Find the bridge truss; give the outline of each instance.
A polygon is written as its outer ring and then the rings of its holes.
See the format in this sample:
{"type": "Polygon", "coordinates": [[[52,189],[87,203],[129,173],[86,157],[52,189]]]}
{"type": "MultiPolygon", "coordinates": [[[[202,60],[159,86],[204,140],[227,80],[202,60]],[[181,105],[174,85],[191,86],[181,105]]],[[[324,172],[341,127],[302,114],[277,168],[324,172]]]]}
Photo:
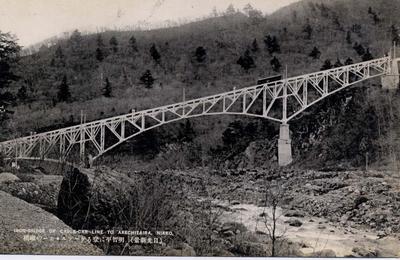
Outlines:
{"type": "Polygon", "coordinates": [[[131,113],[86,123],[43,133],[36,134],[7,141],[0,143],[0,151],[9,158],[26,159],[55,159],[65,162],[70,154],[79,154],[80,161],[84,161],[86,154],[90,154],[91,159],[95,159],[129,139],[146,131],[178,120],[207,115],[220,115],[224,114],[252,116],[271,120],[285,125],[303,111],[326,97],[350,86],[365,80],[390,74],[395,60],[389,57],[384,57],[378,59],[289,78],[260,85],[234,90],[219,94],[195,99],[173,104],[131,113]]]}

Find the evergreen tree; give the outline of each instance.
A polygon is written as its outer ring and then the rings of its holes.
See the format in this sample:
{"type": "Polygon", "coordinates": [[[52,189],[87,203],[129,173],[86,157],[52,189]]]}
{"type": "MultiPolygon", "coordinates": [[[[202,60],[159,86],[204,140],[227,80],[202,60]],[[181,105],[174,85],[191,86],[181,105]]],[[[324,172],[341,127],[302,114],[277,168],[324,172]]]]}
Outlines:
{"type": "Polygon", "coordinates": [[[255,38],[252,43],[251,50],[253,52],[258,52],[259,50],[259,48],[258,43],[256,38],[255,38]]]}
{"type": "Polygon", "coordinates": [[[340,60],[338,57],[334,65],[332,66],[336,68],[339,67],[343,66],[343,65],[340,60]]]}
{"type": "Polygon", "coordinates": [[[372,7],[369,7],[368,10],[368,14],[370,14],[371,15],[374,22],[374,24],[378,24],[380,21],[380,19],[378,15],[375,11],[372,10],[372,7]]]}
{"type": "Polygon", "coordinates": [[[363,62],[364,61],[368,61],[373,59],[373,57],[371,53],[370,52],[369,48],[368,47],[365,53],[362,57],[363,62]]]}
{"type": "Polygon", "coordinates": [[[327,70],[332,68],[333,67],[331,62],[328,58],[327,61],[326,59],[322,67],[321,66],[321,70],[327,70]]]}
{"type": "Polygon", "coordinates": [[[365,54],[365,50],[363,46],[360,44],[356,42],[353,46],[353,48],[357,53],[359,56],[363,56],[365,54]]]}
{"type": "Polygon", "coordinates": [[[233,5],[234,4],[230,4],[227,8],[225,12],[226,15],[232,15],[236,13],[236,11],[233,5]]]}
{"type": "Polygon", "coordinates": [[[113,50],[114,53],[118,52],[118,42],[115,36],[112,36],[110,39],[110,43],[109,41],[112,50],[113,50]]]}
{"type": "Polygon", "coordinates": [[[262,18],[262,13],[261,11],[256,9],[251,6],[252,5],[248,3],[243,9],[243,12],[249,17],[254,19],[254,18],[258,19],[256,18],[262,18]]]}
{"type": "Polygon", "coordinates": [[[280,71],[281,65],[278,59],[274,56],[272,60],[271,59],[270,63],[272,67],[273,71],[278,72],[280,71]]]}
{"type": "Polygon", "coordinates": [[[135,37],[133,36],[131,36],[130,40],[129,38],[129,43],[130,51],[133,53],[138,52],[137,42],[135,37]]]}
{"type": "Polygon", "coordinates": [[[333,18],[333,24],[335,24],[337,29],[337,30],[342,31],[344,31],[344,29],[339,20],[339,17],[335,16],[333,18]]]}
{"type": "Polygon", "coordinates": [[[196,135],[194,129],[190,120],[186,120],[185,123],[181,123],[180,126],[181,130],[179,132],[178,136],[178,140],[181,142],[192,142],[196,135]]]}
{"type": "Polygon", "coordinates": [[[347,31],[346,37],[346,41],[348,44],[352,44],[351,31],[347,31]]]}
{"type": "Polygon", "coordinates": [[[351,30],[354,34],[355,32],[360,38],[362,35],[362,26],[359,24],[353,24],[351,28],[351,30]]]}
{"type": "Polygon", "coordinates": [[[266,48],[269,52],[270,47],[272,44],[272,37],[270,35],[266,35],[264,38],[265,49],[266,48]]]}
{"type": "Polygon", "coordinates": [[[55,52],[55,58],[60,59],[64,59],[64,55],[62,49],[60,45],[59,44],[55,52]]]}
{"type": "Polygon", "coordinates": [[[395,25],[393,24],[392,23],[391,28],[392,41],[396,43],[396,44],[400,44],[400,36],[399,31],[395,25]]]}
{"type": "Polygon", "coordinates": [[[314,59],[319,59],[319,58],[321,54],[321,53],[317,47],[314,47],[310,54],[308,55],[314,59]]]}
{"type": "Polygon", "coordinates": [[[200,63],[205,61],[207,57],[207,53],[204,47],[201,46],[197,48],[195,52],[196,60],[200,63]]]}
{"type": "Polygon", "coordinates": [[[248,50],[247,49],[242,57],[241,55],[237,62],[247,73],[249,69],[256,67],[253,59],[250,55],[250,51],[248,50]]]}
{"type": "Polygon", "coordinates": [[[104,55],[102,50],[98,47],[96,50],[95,56],[96,54],[96,59],[101,62],[102,61],[104,60],[104,55]]]}
{"type": "Polygon", "coordinates": [[[72,53],[75,55],[79,55],[82,51],[81,46],[82,48],[82,41],[83,39],[81,34],[79,30],[74,30],[74,31],[71,36],[69,40],[70,45],[72,49],[72,53]]]}
{"type": "Polygon", "coordinates": [[[152,88],[153,84],[155,80],[152,75],[150,71],[151,70],[146,70],[145,72],[140,78],[141,83],[145,85],[146,88],[152,88]]]}
{"type": "Polygon", "coordinates": [[[378,24],[379,23],[381,19],[379,18],[378,14],[374,13],[372,16],[374,23],[374,24],[378,24]]]}
{"type": "Polygon", "coordinates": [[[17,95],[18,99],[23,102],[27,99],[28,95],[27,97],[27,87],[26,89],[25,85],[22,85],[18,90],[17,95]]]}
{"type": "MultiPolygon", "coordinates": [[[[21,48],[17,43],[16,39],[11,34],[7,33],[2,33],[0,30],[0,89],[6,87],[10,82],[18,79],[18,77],[13,73],[12,69],[13,65],[17,62],[17,57],[19,52],[21,48]]],[[[0,106],[1,104],[1,97],[0,99],[0,106]]]]}
{"type": "Polygon", "coordinates": [[[72,32],[72,33],[70,37],[70,41],[73,42],[81,42],[82,40],[82,36],[80,31],[76,29],[72,32]]]}
{"type": "Polygon", "coordinates": [[[107,76],[105,80],[105,85],[103,89],[103,96],[108,98],[112,97],[112,89],[111,84],[107,76]]]}
{"type": "Polygon", "coordinates": [[[161,56],[157,49],[155,44],[153,44],[150,49],[150,53],[155,62],[158,64],[160,63],[161,56]]]}
{"type": "Polygon", "coordinates": [[[69,86],[67,82],[67,78],[65,74],[59,87],[59,89],[57,95],[59,103],[60,102],[70,102],[71,100],[71,94],[69,88],[69,86]]]}
{"type": "Polygon", "coordinates": [[[268,35],[264,37],[264,42],[269,53],[272,54],[276,52],[279,53],[280,51],[280,46],[276,37],[277,36],[272,36],[268,35]]]}
{"type": "Polygon", "coordinates": [[[275,52],[280,53],[280,46],[279,44],[276,36],[273,36],[272,40],[272,44],[273,48],[272,47],[273,52],[271,54],[275,52]]]}
{"type": "Polygon", "coordinates": [[[97,46],[100,48],[104,48],[105,46],[103,39],[101,35],[102,34],[98,34],[96,41],[97,42],[97,46]]]}
{"type": "Polygon", "coordinates": [[[248,16],[250,16],[250,14],[254,9],[249,2],[243,9],[243,12],[248,16]]]}
{"type": "Polygon", "coordinates": [[[103,61],[106,55],[105,54],[105,46],[101,34],[98,34],[96,41],[97,43],[97,47],[95,53],[96,59],[101,62],[102,61],[103,61]]]}
{"type": "Polygon", "coordinates": [[[60,45],[59,44],[55,51],[54,58],[52,60],[52,66],[65,66],[65,56],[62,49],[60,45]]]}
{"type": "Polygon", "coordinates": [[[312,36],[313,30],[313,29],[310,24],[308,24],[304,27],[303,32],[307,33],[306,34],[306,39],[310,40],[312,36]]]}
{"type": "Polygon", "coordinates": [[[348,58],[347,58],[344,64],[346,65],[350,65],[354,63],[352,59],[350,57],[348,58]]]}

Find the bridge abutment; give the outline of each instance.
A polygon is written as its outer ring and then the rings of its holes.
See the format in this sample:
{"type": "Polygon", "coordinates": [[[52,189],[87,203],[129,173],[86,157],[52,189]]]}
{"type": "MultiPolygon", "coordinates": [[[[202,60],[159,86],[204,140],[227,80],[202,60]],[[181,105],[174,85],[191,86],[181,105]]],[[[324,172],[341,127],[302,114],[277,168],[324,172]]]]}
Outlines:
{"type": "Polygon", "coordinates": [[[291,142],[289,130],[289,125],[286,123],[284,123],[280,125],[280,131],[278,143],[278,162],[279,166],[286,166],[292,162],[292,155],[291,142]]]}

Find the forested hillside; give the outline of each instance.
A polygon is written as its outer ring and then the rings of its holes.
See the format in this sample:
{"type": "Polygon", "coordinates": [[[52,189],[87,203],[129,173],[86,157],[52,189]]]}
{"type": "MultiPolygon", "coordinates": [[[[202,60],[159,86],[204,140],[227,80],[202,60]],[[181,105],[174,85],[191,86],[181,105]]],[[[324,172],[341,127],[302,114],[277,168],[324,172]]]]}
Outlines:
{"type": "MultiPolygon", "coordinates": [[[[14,114],[7,115],[2,122],[1,138],[5,139],[80,123],[80,110],[84,113],[88,121],[129,112],[132,108],[139,110],[181,101],[184,89],[186,99],[252,85],[261,77],[284,73],[286,65],[290,76],[297,75],[380,57],[387,53],[393,41],[400,43],[399,30],[400,1],[394,0],[306,0],[291,5],[267,16],[249,7],[240,13],[229,7],[224,14],[177,27],[146,31],[113,31],[83,36],[76,30],[68,40],[60,40],[55,46],[47,47],[43,46],[38,53],[21,58],[14,72],[20,78],[2,90],[2,99],[7,101],[14,114]]],[[[391,93],[380,90],[379,81],[371,81],[333,96],[309,110],[291,125],[296,157],[310,160],[319,165],[341,161],[356,166],[364,165],[366,155],[373,162],[385,165],[395,162],[400,153],[398,147],[398,116],[400,99],[397,92],[391,93]]],[[[145,159],[154,158],[160,162],[169,157],[172,166],[179,167],[195,166],[210,161],[233,167],[245,166],[249,163],[240,159],[248,157],[249,144],[266,160],[258,160],[255,164],[268,164],[276,160],[274,148],[278,126],[268,121],[223,116],[206,120],[198,119],[162,127],[137,138],[119,149],[132,154],[146,154],[145,159]],[[244,162],[239,165],[232,162],[244,162]]]]}

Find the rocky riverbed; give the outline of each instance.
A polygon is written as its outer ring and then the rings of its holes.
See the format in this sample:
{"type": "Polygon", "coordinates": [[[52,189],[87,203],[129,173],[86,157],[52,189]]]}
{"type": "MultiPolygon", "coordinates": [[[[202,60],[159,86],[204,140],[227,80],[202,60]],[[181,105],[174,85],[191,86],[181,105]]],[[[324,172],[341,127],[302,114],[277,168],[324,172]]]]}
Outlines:
{"type": "Polygon", "coordinates": [[[327,172],[289,169],[283,170],[270,170],[254,169],[252,170],[241,170],[217,172],[195,171],[188,173],[174,173],[179,176],[188,184],[187,188],[189,193],[190,187],[199,183],[198,178],[205,181],[209,194],[219,199],[229,201],[236,201],[247,204],[263,205],[263,201],[268,183],[275,181],[285,186],[284,195],[287,203],[283,206],[288,210],[296,210],[306,215],[316,217],[322,217],[333,223],[344,227],[348,227],[379,231],[381,237],[390,234],[400,234],[400,177],[400,173],[381,171],[357,171],[327,172]]]}
{"type": "Polygon", "coordinates": [[[281,211],[284,216],[279,224],[288,229],[286,238],[297,244],[295,248],[301,248],[295,253],[306,256],[400,256],[397,246],[400,242],[400,173],[388,171],[324,171],[289,169],[248,169],[213,171],[205,169],[196,169],[188,171],[168,171],[162,172],[163,178],[175,178],[180,185],[176,188],[191,199],[206,198],[212,198],[222,203],[220,208],[225,209],[221,222],[237,222],[246,226],[249,231],[259,233],[254,228],[260,215],[260,211],[265,207],[265,196],[268,185],[273,182],[278,183],[284,187],[283,200],[281,211]]]}
{"type": "MultiPolygon", "coordinates": [[[[290,211],[290,214],[285,214],[283,209],[278,209],[277,234],[279,235],[284,234],[285,239],[297,244],[301,253],[305,256],[344,257],[387,257],[400,256],[400,251],[398,250],[399,238],[392,235],[381,237],[378,231],[365,230],[341,226],[331,222],[325,218],[305,216],[298,212],[290,211]]],[[[264,224],[263,214],[267,214],[271,215],[271,208],[260,207],[252,204],[238,204],[232,205],[225,201],[214,202],[229,210],[223,212],[221,219],[222,222],[235,222],[244,224],[248,230],[260,235],[261,236],[267,236],[268,232],[264,224]]]]}
{"type": "MultiPolygon", "coordinates": [[[[260,220],[260,216],[269,212],[265,198],[268,186],[272,183],[278,183],[283,187],[282,200],[279,210],[281,217],[278,222],[278,227],[286,229],[285,238],[287,250],[280,255],[307,256],[375,256],[396,257],[400,256],[397,246],[400,242],[400,173],[385,171],[321,171],[290,169],[269,169],[209,170],[205,168],[183,171],[166,171],[151,173],[161,176],[181,199],[180,214],[188,226],[196,224],[198,218],[202,214],[202,209],[196,206],[198,201],[211,200],[214,211],[218,209],[218,220],[210,228],[213,240],[221,246],[210,254],[219,256],[269,255],[269,245],[267,233],[260,220]]],[[[0,173],[0,189],[12,195],[51,212],[57,205],[58,192],[63,176],[40,172],[28,173],[0,173]]],[[[185,252],[190,252],[190,255],[202,255],[202,250],[187,241],[172,245],[163,250],[157,252],[162,255],[181,255],[185,252]]],[[[113,176],[123,175],[123,179],[139,179],[150,173],[113,169],[113,176]]],[[[112,170],[106,167],[100,167],[92,172],[101,180],[101,175],[108,176],[112,170]]],[[[181,230],[182,225],[175,227],[181,230]]],[[[135,252],[144,253],[140,250],[135,252]]]]}

